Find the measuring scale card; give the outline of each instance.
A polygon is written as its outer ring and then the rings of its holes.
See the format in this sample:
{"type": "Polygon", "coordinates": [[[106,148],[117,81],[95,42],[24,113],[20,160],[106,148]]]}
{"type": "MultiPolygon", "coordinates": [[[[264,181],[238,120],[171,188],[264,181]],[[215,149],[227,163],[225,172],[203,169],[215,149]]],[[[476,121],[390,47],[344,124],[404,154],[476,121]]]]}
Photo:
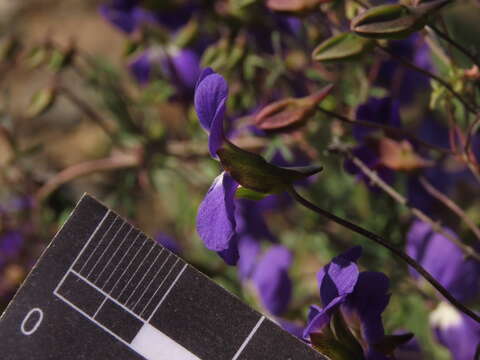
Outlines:
{"type": "Polygon", "coordinates": [[[89,360],[136,360],[304,360],[325,359],[321,355],[242,302],[178,257],[144,234],[90,196],[85,195],[78,204],[68,220],[52,241],[0,319],[0,357],[4,360],[82,359],[89,360]]]}

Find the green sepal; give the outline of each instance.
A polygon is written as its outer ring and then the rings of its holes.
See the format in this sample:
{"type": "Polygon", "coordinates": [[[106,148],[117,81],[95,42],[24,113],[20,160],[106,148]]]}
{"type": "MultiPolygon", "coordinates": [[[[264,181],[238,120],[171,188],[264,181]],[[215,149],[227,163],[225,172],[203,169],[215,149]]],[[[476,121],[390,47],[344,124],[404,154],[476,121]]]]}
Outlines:
{"type": "Polygon", "coordinates": [[[330,62],[342,60],[351,60],[357,58],[373,47],[375,43],[375,41],[371,39],[359,36],[351,32],[343,33],[330,37],[318,45],[314,50],[312,54],[313,60],[324,62],[330,62]]]}
{"type": "Polygon", "coordinates": [[[389,355],[393,354],[394,350],[398,347],[405,344],[409,341],[414,337],[414,333],[404,333],[406,334],[392,335],[385,335],[381,341],[373,345],[374,349],[382,354],[389,355]]]}
{"type": "Polygon", "coordinates": [[[312,346],[322,354],[326,356],[330,359],[337,360],[364,360],[363,350],[361,353],[355,353],[351,351],[348,347],[336,338],[332,330],[327,326],[319,333],[311,333],[310,338],[312,346]]]}
{"type": "Polygon", "coordinates": [[[363,357],[363,350],[360,344],[350,330],[347,325],[340,311],[337,311],[332,314],[330,326],[334,334],[336,339],[347,348],[349,352],[353,355],[355,359],[359,359],[363,357]]]}
{"type": "Polygon", "coordinates": [[[227,141],[225,141],[221,148],[217,152],[223,167],[239,184],[248,189],[265,194],[270,194],[279,193],[287,190],[291,187],[293,183],[301,179],[304,179],[322,170],[322,167],[313,167],[306,170],[302,167],[301,171],[289,168],[282,168],[269,163],[261,156],[244,150],[227,141]]]}
{"type": "Polygon", "coordinates": [[[361,36],[370,38],[387,39],[396,39],[403,38],[423,28],[426,24],[430,15],[431,15],[449,2],[451,0],[436,0],[423,3],[417,6],[407,6],[399,4],[392,4],[382,5],[371,8],[360,14],[351,21],[351,30],[361,36]]]}
{"type": "Polygon", "coordinates": [[[11,36],[5,36],[1,38],[0,39],[0,62],[7,61],[11,61],[17,54],[21,48],[21,44],[17,37],[11,36]]]}
{"type": "Polygon", "coordinates": [[[264,199],[268,194],[256,192],[256,191],[249,189],[246,188],[242,186],[239,186],[235,194],[236,198],[251,200],[258,201],[264,199]]]}

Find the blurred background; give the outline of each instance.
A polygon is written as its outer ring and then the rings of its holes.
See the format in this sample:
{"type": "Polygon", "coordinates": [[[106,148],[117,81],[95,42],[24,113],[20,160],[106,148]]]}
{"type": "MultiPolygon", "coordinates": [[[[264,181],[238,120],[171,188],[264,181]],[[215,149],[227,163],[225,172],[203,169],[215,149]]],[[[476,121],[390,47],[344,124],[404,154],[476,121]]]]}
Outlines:
{"type": "MultiPolygon", "coordinates": [[[[459,254],[467,247],[478,255],[479,234],[474,232],[480,222],[479,181],[480,138],[475,120],[462,103],[434,81],[398,64],[397,55],[446,79],[455,90],[477,106],[479,67],[428,29],[403,39],[381,43],[389,50],[388,54],[373,50],[348,62],[326,62],[312,60],[313,49],[331,36],[349,30],[349,20],[363,9],[356,1],[318,2],[313,9],[275,11],[275,1],[235,0],[201,1],[0,0],[0,310],[4,309],[34,263],[85,191],[91,194],[253,306],[293,326],[304,327],[310,304],[320,303],[315,273],[335,256],[356,244],[365,250],[359,262],[360,269],[384,272],[389,276],[391,299],[383,318],[386,332],[412,331],[418,342],[404,359],[468,359],[458,355],[435,335],[430,316],[442,299],[384,249],[300,207],[285,195],[272,196],[261,203],[239,199],[237,229],[247,229],[263,240],[258,246],[264,251],[277,242],[294,254],[287,273],[293,289],[282,309],[271,310],[251,277],[239,268],[226,265],[218,255],[206,249],[194,228],[198,206],[221,167],[208,154],[207,135],[200,127],[193,106],[194,87],[202,67],[211,66],[228,80],[230,91],[226,118],[229,136],[235,144],[283,165],[322,164],[324,171],[299,186],[304,195],[323,208],[388,238],[392,244],[404,250],[419,208],[435,224],[447,227],[459,242],[452,251],[459,254]],[[259,111],[271,102],[308,97],[333,82],[336,86],[320,105],[326,112],[300,108],[302,115],[286,114],[291,123],[267,128],[275,120],[258,118],[259,111]],[[344,156],[343,150],[351,152],[405,200],[394,199],[344,156]],[[345,122],[338,116],[389,126],[386,131],[345,122]],[[445,203],[445,196],[458,205],[460,216],[445,203]],[[459,154],[468,137],[471,149],[459,154]]],[[[452,37],[477,55],[480,9],[477,2],[464,0],[446,9],[436,25],[448,28],[452,37]]],[[[479,268],[461,255],[452,280],[458,286],[462,277],[470,278],[468,304],[478,310],[479,268]]],[[[429,255],[448,269],[448,255],[432,248],[429,255]]]]}

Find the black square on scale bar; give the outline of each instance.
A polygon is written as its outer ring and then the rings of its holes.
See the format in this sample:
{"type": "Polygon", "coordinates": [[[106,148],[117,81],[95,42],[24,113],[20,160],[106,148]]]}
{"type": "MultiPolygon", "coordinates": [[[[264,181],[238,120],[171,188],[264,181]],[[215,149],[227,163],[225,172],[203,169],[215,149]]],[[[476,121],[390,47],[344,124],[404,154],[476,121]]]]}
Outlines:
{"type": "Polygon", "coordinates": [[[232,359],[262,316],[244,304],[238,299],[230,295],[222,288],[191,267],[187,267],[185,271],[154,315],[150,323],[155,327],[175,341],[202,359],[209,360],[219,360],[232,359]]]}

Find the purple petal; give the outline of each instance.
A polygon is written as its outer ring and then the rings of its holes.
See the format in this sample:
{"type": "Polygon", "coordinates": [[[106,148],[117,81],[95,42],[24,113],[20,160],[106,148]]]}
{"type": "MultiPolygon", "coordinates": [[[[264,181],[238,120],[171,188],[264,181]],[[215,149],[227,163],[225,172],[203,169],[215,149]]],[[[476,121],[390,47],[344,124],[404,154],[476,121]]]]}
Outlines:
{"type": "Polygon", "coordinates": [[[222,251],[228,249],[235,234],[235,223],[234,214],[235,208],[234,201],[234,197],[238,184],[231,176],[224,172],[214,180],[199,208],[196,227],[198,233],[208,249],[215,251],[222,251]]]}
{"type": "MultiPolygon", "coordinates": [[[[238,244],[239,257],[238,266],[238,271],[241,279],[244,280],[251,276],[257,263],[258,256],[260,253],[260,243],[251,236],[247,235],[238,236],[238,244]]],[[[238,222],[237,224],[237,230],[238,228],[238,222]]]]}
{"type": "MultiPolygon", "coordinates": [[[[440,282],[454,296],[461,301],[466,301],[476,296],[479,292],[480,265],[476,260],[472,259],[466,260],[462,251],[458,246],[442,234],[433,232],[429,224],[424,223],[420,221],[415,221],[411,227],[407,235],[407,243],[406,250],[408,254],[416,260],[440,282]]],[[[445,231],[456,237],[454,233],[446,227],[445,231]]],[[[418,274],[413,270],[411,270],[412,276],[418,278],[418,274]]]]}
{"type": "Polygon", "coordinates": [[[137,24],[136,20],[133,14],[133,1],[131,5],[128,1],[117,1],[110,4],[105,4],[100,6],[99,11],[102,17],[103,17],[114,26],[128,34],[133,32],[136,28],[137,24]]]}
{"type": "Polygon", "coordinates": [[[150,58],[150,54],[148,50],[143,52],[132,61],[128,66],[130,71],[138,82],[139,84],[143,85],[147,84],[150,80],[152,69],[152,64],[150,58]]]}
{"type": "Polygon", "coordinates": [[[201,126],[207,131],[211,131],[212,124],[218,113],[218,110],[221,105],[225,106],[225,102],[228,94],[228,86],[224,78],[210,69],[206,69],[202,73],[196,87],[194,100],[195,108],[199,118],[201,126]]]}
{"type": "Polygon", "coordinates": [[[309,316],[308,314],[309,321],[303,333],[303,338],[309,341],[310,334],[315,332],[319,332],[329,323],[330,319],[330,315],[328,311],[330,309],[322,309],[316,306],[312,306],[309,311],[309,316]]]}
{"type": "Polygon", "coordinates": [[[359,273],[357,265],[355,263],[361,255],[361,247],[357,246],[350,249],[346,252],[336,257],[327,265],[321,269],[317,275],[317,280],[319,284],[320,294],[324,307],[338,297],[344,297],[352,292],[358,279],[359,273]]]}
{"type": "Polygon", "coordinates": [[[263,306],[271,313],[275,315],[279,315],[285,311],[291,299],[292,288],[292,284],[288,274],[288,269],[291,265],[292,255],[288,249],[279,245],[271,247],[259,262],[255,270],[252,280],[256,287],[260,296],[263,306]]]}
{"type": "MultiPolygon", "coordinates": [[[[382,339],[384,335],[384,330],[382,322],[381,315],[388,304],[390,297],[388,293],[390,284],[388,277],[382,273],[378,272],[367,272],[360,273],[353,293],[349,295],[343,307],[348,315],[354,313],[360,320],[364,339],[370,344],[376,343],[382,339]]],[[[350,318],[347,314],[346,319],[350,318]]]]}
{"type": "Polygon", "coordinates": [[[480,325],[465,315],[459,313],[456,309],[445,303],[440,303],[436,310],[431,314],[430,321],[438,341],[448,349],[452,355],[452,360],[469,360],[474,359],[476,348],[480,341],[480,325]]]}
{"type": "Polygon", "coordinates": [[[273,242],[277,242],[275,235],[270,231],[264,217],[263,212],[265,211],[264,204],[264,199],[257,201],[243,199],[237,200],[236,212],[235,216],[237,223],[236,231],[240,234],[250,236],[258,241],[265,239],[273,242]]]}
{"type": "Polygon", "coordinates": [[[291,334],[296,337],[301,339],[303,337],[303,333],[304,327],[294,322],[286,320],[281,318],[277,318],[276,320],[277,322],[283,329],[291,334]]]}
{"type": "Polygon", "coordinates": [[[197,54],[193,51],[189,49],[182,49],[172,54],[163,63],[163,68],[169,77],[179,88],[193,91],[200,75],[200,60],[197,54]]]}
{"type": "Polygon", "coordinates": [[[223,121],[225,112],[226,98],[224,98],[220,103],[215,114],[211,124],[210,130],[209,141],[208,146],[209,144],[209,151],[212,158],[217,159],[217,151],[221,146],[224,141],[223,121]]]}
{"type": "Polygon", "coordinates": [[[233,237],[229,243],[228,248],[224,250],[220,251],[217,252],[220,257],[224,260],[226,264],[233,266],[236,265],[239,259],[239,252],[237,240],[236,236],[233,236],[233,237]]]}

